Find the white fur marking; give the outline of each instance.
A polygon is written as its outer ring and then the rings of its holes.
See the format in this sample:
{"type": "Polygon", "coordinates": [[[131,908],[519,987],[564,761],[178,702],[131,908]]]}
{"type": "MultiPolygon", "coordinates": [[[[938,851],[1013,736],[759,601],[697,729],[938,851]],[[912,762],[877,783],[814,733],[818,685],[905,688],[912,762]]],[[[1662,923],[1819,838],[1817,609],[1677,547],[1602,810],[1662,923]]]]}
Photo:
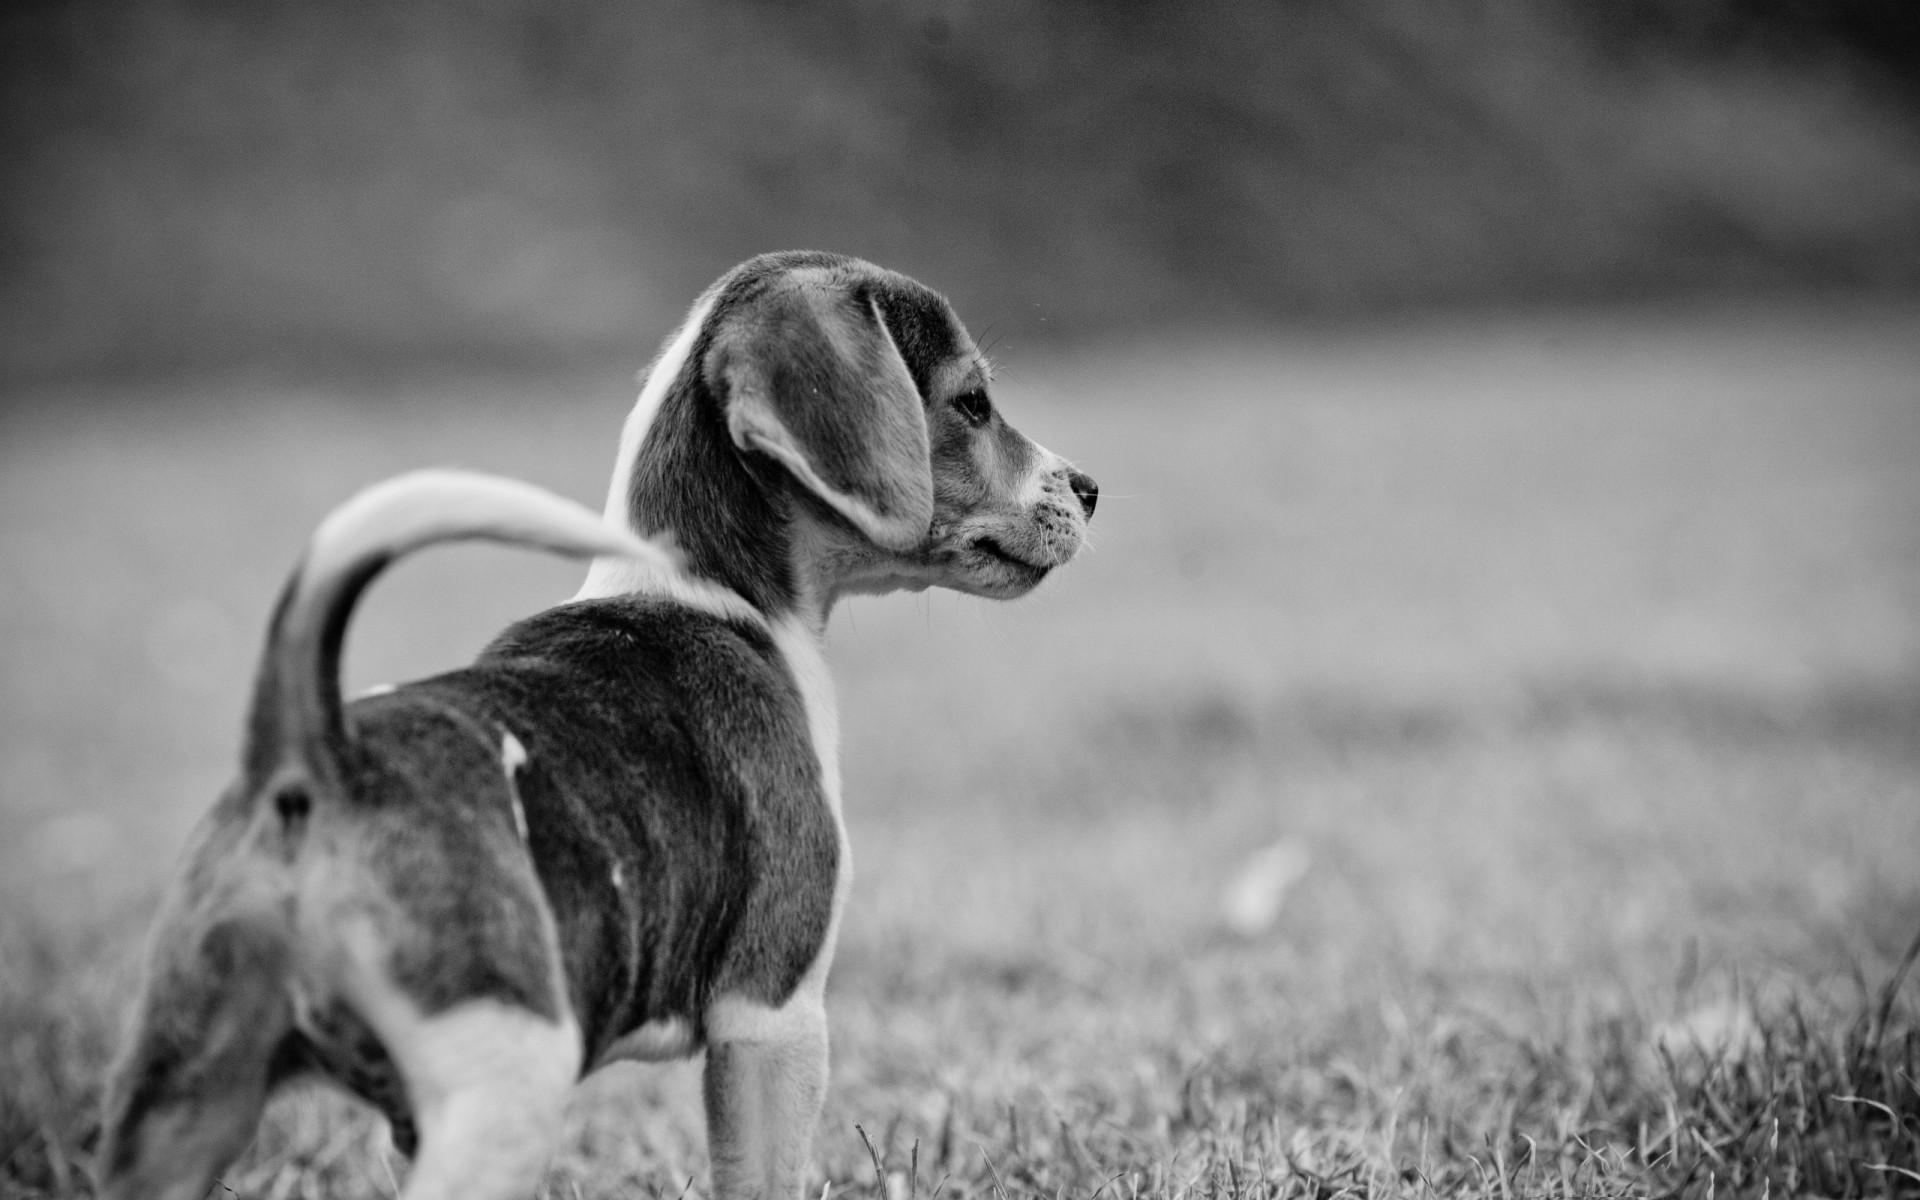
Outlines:
{"type": "Polygon", "coordinates": [[[736,592],[707,580],[693,577],[678,569],[662,570],[629,560],[601,558],[594,561],[581,588],[572,599],[577,601],[635,594],[655,595],[670,599],[679,605],[725,619],[765,623],[761,614],[736,592]]]}
{"type": "Polygon", "coordinates": [[[796,615],[772,623],[771,632],[796,682],[807,715],[810,737],[820,767],[821,787],[834,821],[838,847],[838,865],[828,927],[817,954],[786,1003],[777,1008],[738,997],[717,997],[709,1006],[705,1018],[709,1041],[752,1041],[785,1040],[824,1017],[824,990],[837,943],[837,935],[853,879],[851,848],[843,818],[838,757],[838,722],[836,693],[823,656],[820,638],[796,615]]]}
{"type": "Polygon", "coordinates": [[[510,730],[503,734],[501,753],[502,765],[508,782],[510,799],[517,832],[523,843],[529,841],[529,829],[523,805],[514,782],[515,774],[528,760],[528,755],[523,745],[510,730]]]}
{"type": "Polygon", "coordinates": [[[650,1021],[620,1037],[599,1056],[593,1065],[595,1069],[615,1061],[659,1062],[688,1056],[698,1048],[692,1025],[683,1019],[675,1017],[650,1021]]]}
{"type": "Polygon", "coordinates": [[[782,1042],[791,1040],[797,1032],[825,1019],[824,997],[821,991],[808,988],[814,972],[810,970],[800,986],[786,1003],[776,1008],[759,1002],[734,996],[721,996],[708,1006],[706,1021],[709,1042],[782,1042]]]}
{"type": "Polygon", "coordinates": [[[492,1001],[470,1001],[433,1017],[410,1021],[397,1057],[421,1134],[421,1152],[408,1181],[405,1198],[464,1200],[475,1197],[518,1197],[532,1193],[560,1127],[565,1096],[579,1073],[581,1042],[572,1021],[548,1022],[528,1012],[492,1001]]]}
{"type": "Polygon", "coordinates": [[[838,757],[839,731],[836,690],[824,659],[820,636],[807,627],[796,614],[772,623],[770,631],[795,680],[807,716],[810,738],[820,765],[823,787],[837,825],[841,817],[840,776],[838,757]]]}
{"type": "Polygon", "coordinates": [[[579,1074],[583,1049],[578,1027],[569,1013],[552,1022],[524,1009],[491,1000],[470,1000],[428,1017],[384,973],[385,945],[369,923],[341,930],[350,963],[343,981],[353,1008],[373,1030],[400,1070],[421,1134],[421,1154],[408,1179],[405,1200],[499,1200],[531,1194],[560,1124],[565,1095],[579,1074]]]}
{"type": "MultiPolygon", "coordinates": [[[[605,523],[630,531],[630,489],[640,450],[670,387],[682,371],[711,310],[715,298],[704,295],[654,361],[636,403],[625,420],[604,511],[605,523]]],[[[689,608],[730,619],[758,619],[757,611],[731,590],[660,565],[627,558],[600,557],[594,560],[574,600],[596,599],[638,593],[665,596],[689,608]]]]}
{"type": "Polygon", "coordinates": [[[671,385],[681,372],[692,347],[710,312],[715,297],[708,295],[697,301],[680,327],[663,348],[651,367],[635,405],[624,423],[604,513],[607,522],[622,528],[629,528],[629,493],[633,469],[643,442],[671,385]]]}

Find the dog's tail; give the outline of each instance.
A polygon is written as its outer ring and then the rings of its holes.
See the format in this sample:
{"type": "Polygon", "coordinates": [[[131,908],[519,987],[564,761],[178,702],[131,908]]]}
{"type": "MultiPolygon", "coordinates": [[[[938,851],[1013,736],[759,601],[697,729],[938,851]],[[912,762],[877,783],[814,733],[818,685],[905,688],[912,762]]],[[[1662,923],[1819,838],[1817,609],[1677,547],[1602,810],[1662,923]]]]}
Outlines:
{"type": "Polygon", "coordinates": [[[342,755],[348,746],[339,685],[340,655],[347,623],[357,598],[382,570],[403,555],[435,543],[476,539],[523,545],[575,557],[610,555],[649,560],[670,568],[678,565],[673,552],[605,522],[598,513],[532,485],[500,477],[454,470],[422,470],[372,485],[342,504],[322,522],[282,592],[271,621],[254,694],[247,735],[246,770],[252,785],[264,789],[276,776],[289,775],[288,783],[337,784],[342,755]]]}

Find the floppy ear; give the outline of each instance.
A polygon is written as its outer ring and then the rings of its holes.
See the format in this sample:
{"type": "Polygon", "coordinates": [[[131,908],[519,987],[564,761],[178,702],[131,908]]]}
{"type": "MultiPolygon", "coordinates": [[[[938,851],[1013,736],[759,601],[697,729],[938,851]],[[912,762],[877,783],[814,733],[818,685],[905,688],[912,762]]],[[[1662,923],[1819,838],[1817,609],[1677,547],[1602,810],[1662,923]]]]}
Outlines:
{"type": "Polygon", "coordinates": [[[921,397],[867,289],[824,280],[787,277],[751,305],[716,342],[726,389],[727,425],[736,446],[767,454],[878,546],[899,552],[923,542],[932,520],[933,500],[928,435],[921,397]]]}

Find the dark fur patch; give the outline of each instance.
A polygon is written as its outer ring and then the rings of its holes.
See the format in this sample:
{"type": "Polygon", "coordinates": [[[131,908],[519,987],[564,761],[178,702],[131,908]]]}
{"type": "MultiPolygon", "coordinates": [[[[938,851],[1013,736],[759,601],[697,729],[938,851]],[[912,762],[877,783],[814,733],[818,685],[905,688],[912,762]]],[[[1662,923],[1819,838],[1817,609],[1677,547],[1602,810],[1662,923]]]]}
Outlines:
{"type": "MultiPolygon", "coordinates": [[[[678,1017],[698,1029],[707,1003],[719,990],[776,1005],[788,997],[820,950],[831,911],[838,850],[801,699],[776,646],[762,629],[638,597],[576,603],[542,613],[511,628],[471,666],[353,706],[355,729],[368,755],[420,780],[406,804],[428,807],[434,855],[453,854],[450,867],[432,871],[434,896],[396,890],[411,914],[466,921],[412,952],[396,952],[396,976],[430,1010],[462,997],[489,995],[544,1011],[529,995],[544,977],[543,940],[518,909],[517,833],[500,753],[500,731],[512,731],[528,755],[513,780],[525,814],[532,864],[559,928],[568,988],[591,1061],[618,1037],[649,1021],[678,1017]],[[429,733],[451,709],[491,735],[464,734],[457,749],[429,733]],[[484,833],[463,843],[448,817],[484,833]]],[[[392,851],[382,875],[405,866],[413,851],[392,851]]]]}
{"type": "Polygon", "coordinates": [[[734,590],[758,610],[769,613],[790,612],[796,601],[796,587],[787,553],[794,511],[781,469],[768,461],[750,460],[735,448],[727,429],[722,399],[699,368],[712,344],[710,328],[696,339],[682,370],[668,388],[633,470],[628,507],[633,528],[644,537],[670,532],[686,557],[688,571],[734,590]]]}
{"type": "Polygon", "coordinates": [[[499,735],[476,699],[440,683],[444,677],[351,707],[354,736],[338,846],[369,875],[364,884],[376,894],[365,899],[388,951],[388,974],[428,1016],[469,998],[492,997],[557,1021],[565,998],[556,994],[550,966],[554,947],[540,882],[520,842],[505,774],[501,768],[499,735]]]}
{"type": "Polygon", "coordinates": [[[945,297],[904,276],[876,270],[880,278],[874,286],[875,296],[887,327],[924,401],[931,399],[933,373],[970,343],[945,297]]]}

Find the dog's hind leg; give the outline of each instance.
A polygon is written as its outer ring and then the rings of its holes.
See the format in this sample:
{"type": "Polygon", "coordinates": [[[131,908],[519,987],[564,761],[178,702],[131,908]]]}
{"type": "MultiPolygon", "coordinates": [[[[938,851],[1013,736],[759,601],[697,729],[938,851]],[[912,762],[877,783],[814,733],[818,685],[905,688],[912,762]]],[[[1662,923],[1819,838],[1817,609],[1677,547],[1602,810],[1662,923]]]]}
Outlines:
{"type": "Polygon", "coordinates": [[[374,1022],[405,1081],[419,1136],[419,1150],[403,1194],[404,1200],[519,1200],[532,1195],[560,1125],[565,1096],[579,1074],[583,1050],[580,1036],[571,1019],[555,1021],[495,1000],[472,1000],[426,1018],[388,1011],[374,1022]]]}
{"type": "Polygon", "coordinates": [[[807,997],[776,1010],[738,1002],[716,1005],[718,1019],[710,1025],[704,1084],[713,1193],[716,1200],[798,1200],[828,1077],[828,1035],[824,1009],[817,997],[807,997]]]}
{"type": "Polygon", "coordinates": [[[264,919],[231,918],[214,922],[187,939],[161,938],[129,1046],[108,1088],[98,1169],[101,1196],[115,1200],[202,1200],[218,1175],[249,1143],[269,1091],[274,1053],[290,1030],[292,1017],[285,984],[287,953],[283,932],[264,919]]]}

